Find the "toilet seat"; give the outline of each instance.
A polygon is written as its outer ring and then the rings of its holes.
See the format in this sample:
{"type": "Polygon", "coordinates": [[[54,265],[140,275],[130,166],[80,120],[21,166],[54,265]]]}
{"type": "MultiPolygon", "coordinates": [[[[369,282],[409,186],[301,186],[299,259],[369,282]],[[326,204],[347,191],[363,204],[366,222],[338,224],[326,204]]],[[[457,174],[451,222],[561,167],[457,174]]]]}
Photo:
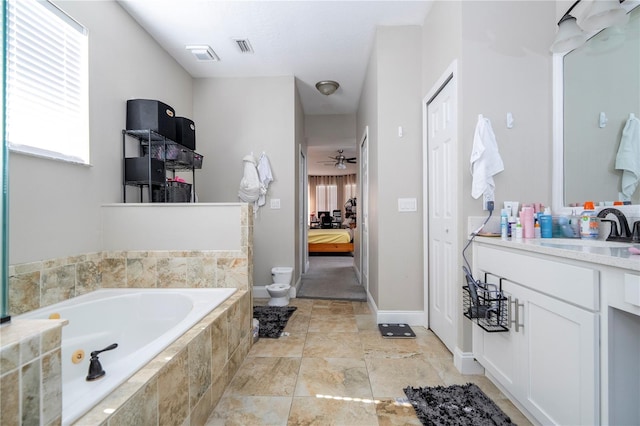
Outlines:
{"type": "Polygon", "coordinates": [[[289,289],[290,287],[290,285],[281,283],[274,283],[265,287],[268,289],[269,291],[269,289],[277,291],[278,290],[282,290],[289,289]]]}

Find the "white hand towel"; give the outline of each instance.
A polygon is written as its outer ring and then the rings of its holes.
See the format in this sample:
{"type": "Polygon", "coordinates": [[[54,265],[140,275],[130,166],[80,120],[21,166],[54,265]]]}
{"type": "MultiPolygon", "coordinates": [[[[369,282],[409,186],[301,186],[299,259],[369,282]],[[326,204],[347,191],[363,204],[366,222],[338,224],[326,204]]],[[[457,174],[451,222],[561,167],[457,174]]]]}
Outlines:
{"type": "Polygon", "coordinates": [[[243,178],[241,180],[238,195],[241,200],[247,202],[254,202],[258,200],[260,193],[260,183],[255,160],[252,155],[248,155],[243,158],[244,170],[243,178]]]}
{"type": "Polygon", "coordinates": [[[499,153],[496,139],[489,119],[485,118],[480,113],[475,130],[473,142],[473,146],[470,161],[470,168],[473,178],[471,196],[476,199],[485,194],[493,196],[495,188],[493,176],[498,173],[504,170],[503,162],[499,153]]]}
{"type": "Polygon", "coordinates": [[[623,130],[621,139],[616,159],[615,168],[619,170],[623,170],[621,185],[621,193],[629,200],[635,191],[640,180],[640,120],[633,115],[635,114],[631,114],[623,130]]]}
{"type": "Polygon", "coordinates": [[[265,153],[262,154],[258,162],[257,169],[261,186],[260,196],[257,202],[259,206],[263,206],[266,201],[266,194],[268,190],[269,184],[273,181],[273,177],[271,169],[269,160],[265,153]]]}

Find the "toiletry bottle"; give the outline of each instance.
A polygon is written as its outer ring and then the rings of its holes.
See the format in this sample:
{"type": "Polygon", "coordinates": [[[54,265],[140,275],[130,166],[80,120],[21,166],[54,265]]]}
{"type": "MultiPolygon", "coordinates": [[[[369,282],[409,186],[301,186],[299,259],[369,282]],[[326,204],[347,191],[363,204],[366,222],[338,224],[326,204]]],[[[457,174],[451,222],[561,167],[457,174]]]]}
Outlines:
{"type": "Polygon", "coordinates": [[[569,225],[572,231],[573,231],[572,234],[571,238],[580,238],[580,228],[581,218],[580,216],[576,214],[575,209],[572,209],[572,213],[570,217],[569,218],[569,225]]]}
{"type": "Polygon", "coordinates": [[[523,206],[520,217],[523,231],[523,237],[529,239],[533,239],[535,234],[534,225],[534,209],[531,205],[523,206]]]}
{"type": "Polygon", "coordinates": [[[553,222],[550,212],[549,208],[545,208],[544,212],[539,215],[539,218],[541,230],[541,238],[552,238],[553,222]]]}
{"type": "Polygon", "coordinates": [[[516,217],[512,215],[510,215],[508,219],[508,237],[513,238],[515,237],[516,217]]]}
{"type": "Polygon", "coordinates": [[[515,227],[515,240],[521,242],[523,237],[523,229],[521,223],[520,217],[518,217],[517,220],[515,227]]]}
{"type": "Polygon", "coordinates": [[[534,238],[538,239],[541,238],[541,229],[540,224],[538,220],[535,220],[534,231],[534,238]]]}
{"type": "Polygon", "coordinates": [[[599,234],[598,218],[597,218],[594,205],[592,201],[587,201],[584,205],[584,209],[581,215],[580,226],[580,237],[583,239],[597,239],[599,234]]]}
{"type": "Polygon", "coordinates": [[[508,219],[507,210],[502,208],[501,213],[501,239],[504,240],[508,240],[508,219]]]}

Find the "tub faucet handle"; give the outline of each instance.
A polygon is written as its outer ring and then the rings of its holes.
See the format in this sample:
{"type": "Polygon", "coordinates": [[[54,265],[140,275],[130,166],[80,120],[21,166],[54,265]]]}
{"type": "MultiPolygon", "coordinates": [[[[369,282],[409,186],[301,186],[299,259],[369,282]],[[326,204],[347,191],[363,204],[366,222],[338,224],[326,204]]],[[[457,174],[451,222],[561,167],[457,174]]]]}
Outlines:
{"type": "Polygon", "coordinates": [[[101,350],[92,351],[91,354],[89,371],[85,381],[93,381],[103,377],[106,373],[103,369],[99,360],[98,356],[101,352],[112,350],[118,347],[118,343],[114,343],[101,350]]]}

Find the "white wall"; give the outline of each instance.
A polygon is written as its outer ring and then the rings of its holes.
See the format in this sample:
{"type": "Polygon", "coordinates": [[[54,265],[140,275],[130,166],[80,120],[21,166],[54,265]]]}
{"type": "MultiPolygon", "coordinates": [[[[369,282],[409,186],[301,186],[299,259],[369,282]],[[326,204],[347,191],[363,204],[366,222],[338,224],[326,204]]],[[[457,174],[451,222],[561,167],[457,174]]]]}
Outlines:
{"type": "Polygon", "coordinates": [[[356,145],[356,114],[341,114],[339,115],[309,115],[305,116],[305,136],[310,146],[315,145],[323,145],[327,144],[340,147],[348,146],[353,147],[356,145]]]}
{"type": "Polygon", "coordinates": [[[296,241],[295,236],[297,197],[295,191],[297,177],[298,149],[296,142],[296,94],[295,81],[292,76],[281,77],[196,79],[193,84],[195,120],[198,127],[197,151],[204,155],[203,168],[198,176],[199,181],[197,193],[200,202],[239,202],[237,194],[243,171],[242,158],[252,152],[257,160],[263,151],[268,155],[275,180],[269,186],[267,204],[259,209],[254,222],[254,285],[271,284],[270,270],[274,266],[295,266],[296,241]],[[269,204],[272,198],[280,199],[281,209],[270,209],[269,204]]]}
{"type": "Polygon", "coordinates": [[[136,98],[158,99],[174,107],[178,114],[189,117],[192,113],[192,79],[115,1],[54,1],[58,6],[89,29],[89,75],[91,167],[83,166],[10,153],[10,263],[14,264],[91,252],[100,251],[100,204],[120,202],[122,198],[122,158],[121,130],[125,125],[127,99],[136,98]]]}

